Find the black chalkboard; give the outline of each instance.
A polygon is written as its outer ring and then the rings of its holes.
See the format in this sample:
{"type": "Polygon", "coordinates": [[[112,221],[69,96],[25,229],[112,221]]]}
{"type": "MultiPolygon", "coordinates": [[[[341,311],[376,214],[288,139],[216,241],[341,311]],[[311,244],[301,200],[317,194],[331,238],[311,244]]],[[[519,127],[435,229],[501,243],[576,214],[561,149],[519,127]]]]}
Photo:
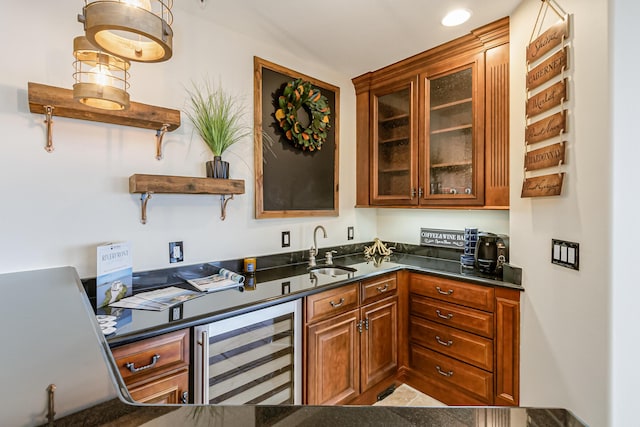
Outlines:
{"type": "MultiPolygon", "coordinates": [[[[338,178],[337,169],[338,159],[337,138],[339,89],[330,85],[256,58],[256,85],[256,100],[255,104],[256,142],[256,217],[319,216],[338,216],[338,178]],[[293,146],[284,136],[275,117],[279,98],[287,83],[297,78],[302,78],[311,82],[327,99],[331,111],[329,135],[322,145],[322,149],[311,152],[293,146]]],[[[304,126],[308,123],[308,114],[301,108],[298,113],[299,119],[304,126]]]]}

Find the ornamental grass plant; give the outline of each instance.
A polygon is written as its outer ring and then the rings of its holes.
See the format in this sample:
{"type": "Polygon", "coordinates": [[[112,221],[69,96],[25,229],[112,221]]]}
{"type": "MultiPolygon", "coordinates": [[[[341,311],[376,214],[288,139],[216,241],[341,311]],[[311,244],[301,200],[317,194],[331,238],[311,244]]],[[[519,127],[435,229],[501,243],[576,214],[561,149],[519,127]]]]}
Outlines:
{"type": "Polygon", "coordinates": [[[187,89],[189,100],[188,108],[184,111],[199,135],[215,156],[219,156],[232,145],[251,134],[251,129],[242,123],[245,113],[239,98],[235,97],[224,90],[220,84],[215,85],[208,79],[201,84],[192,83],[191,89],[187,89]]]}

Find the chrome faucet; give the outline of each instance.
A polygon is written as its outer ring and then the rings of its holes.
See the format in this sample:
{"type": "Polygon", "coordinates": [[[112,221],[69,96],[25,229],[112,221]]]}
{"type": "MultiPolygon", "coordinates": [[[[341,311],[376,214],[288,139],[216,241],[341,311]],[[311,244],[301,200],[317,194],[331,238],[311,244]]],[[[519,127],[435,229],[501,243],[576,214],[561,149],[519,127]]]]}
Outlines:
{"type": "Polygon", "coordinates": [[[319,225],[315,227],[313,234],[313,246],[310,248],[309,253],[309,267],[313,267],[316,266],[316,256],[318,255],[317,238],[317,232],[320,228],[323,232],[324,239],[325,238],[327,238],[327,234],[326,229],[321,225],[319,225]]]}

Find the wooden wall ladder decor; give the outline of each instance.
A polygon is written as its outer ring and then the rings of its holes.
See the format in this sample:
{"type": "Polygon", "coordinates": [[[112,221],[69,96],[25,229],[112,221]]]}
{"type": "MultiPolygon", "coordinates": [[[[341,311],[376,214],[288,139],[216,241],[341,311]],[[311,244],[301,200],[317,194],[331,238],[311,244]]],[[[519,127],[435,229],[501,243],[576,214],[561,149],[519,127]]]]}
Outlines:
{"type": "Polygon", "coordinates": [[[29,108],[32,113],[44,114],[47,127],[47,141],[44,149],[49,152],[54,151],[52,135],[52,116],[56,116],[149,129],[156,130],[156,159],[162,159],[162,142],[164,134],[178,128],[181,124],[180,111],[146,104],[131,102],[128,109],[117,111],[92,108],[74,100],[72,90],[30,82],[28,82],[28,96],[29,108]]]}

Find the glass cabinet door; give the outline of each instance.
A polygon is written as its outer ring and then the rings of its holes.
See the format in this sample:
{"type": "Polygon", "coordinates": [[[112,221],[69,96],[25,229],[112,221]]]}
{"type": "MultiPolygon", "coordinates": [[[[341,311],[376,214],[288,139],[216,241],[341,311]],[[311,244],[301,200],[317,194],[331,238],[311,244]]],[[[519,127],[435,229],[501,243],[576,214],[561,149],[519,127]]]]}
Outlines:
{"type": "Polygon", "coordinates": [[[417,204],[417,173],[416,146],[417,142],[415,120],[415,93],[416,85],[414,80],[406,83],[378,91],[373,91],[372,114],[372,133],[373,137],[372,152],[372,200],[378,204],[417,204]]]}
{"type": "Polygon", "coordinates": [[[436,204],[482,204],[484,192],[481,178],[483,171],[483,151],[480,145],[484,139],[480,136],[483,128],[476,125],[483,122],[477,117],[482,107],[476,84],[477,78],[475,61],[454,71],[441,73],[425,78],[426,109],[425,116],[426,130],[425,134],[424,163],[422,182],[424,183],[423,196],[427,203],[436,204]]]}

